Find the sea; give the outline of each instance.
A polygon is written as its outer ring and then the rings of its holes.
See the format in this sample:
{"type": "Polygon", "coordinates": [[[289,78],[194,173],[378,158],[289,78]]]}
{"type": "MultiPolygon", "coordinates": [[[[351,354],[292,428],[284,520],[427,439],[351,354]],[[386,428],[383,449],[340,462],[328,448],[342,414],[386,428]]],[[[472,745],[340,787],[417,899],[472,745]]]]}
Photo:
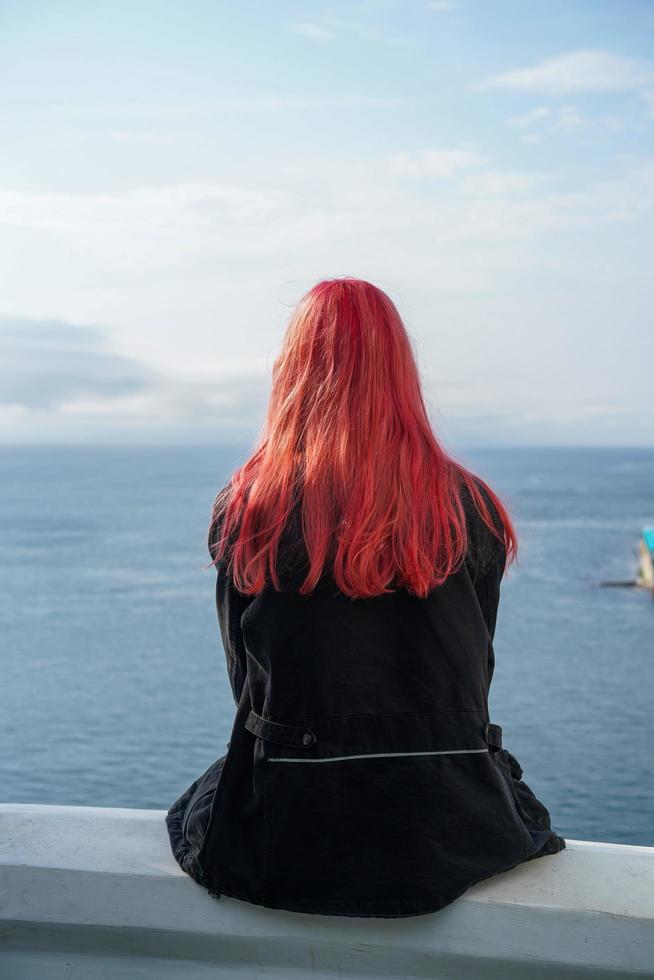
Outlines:
{"type": "MultiPolygon", "coordinates": [[[[247,457],[249,447],[22,447],[0,448],[0,801],[166,809],[227,747],[235,715],[214,603],[215,571],[209,565],[206,536],[214,494],[247,457]]],[[[555,830],[571,839],[654,845],[654,598],[642,588],[604,586],[603,581],[634,580],[641,528],[654,524],[654,449],[570,448],[483,448],[448,451],[492,485],[510,511],[519,537],[518,561],[504,574],[494,644],[496,667],[490,694],[490,718],[503,728],[503,741],[523,767],[523,778],[549,809],[555,830]]]]}

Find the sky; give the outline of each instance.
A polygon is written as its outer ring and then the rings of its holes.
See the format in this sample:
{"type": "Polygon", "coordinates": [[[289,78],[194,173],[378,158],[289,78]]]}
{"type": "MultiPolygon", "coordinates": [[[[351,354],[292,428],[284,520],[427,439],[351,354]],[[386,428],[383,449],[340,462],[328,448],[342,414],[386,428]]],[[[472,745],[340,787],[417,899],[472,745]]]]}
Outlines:
{"type": "Polygon", "coordinates": [[[652,256],[654,252],[654,4],[651,0],[518,0],[350,0],[344,3],[272,2],[0,0],[0,433],[1,443],[240,443],[255,439],[264,421],[273,365],[294,304],[319,279],[347,275],[371,280],[393,298],[411,336],[434,429],[446,446],[654,445],[652,256]]]}

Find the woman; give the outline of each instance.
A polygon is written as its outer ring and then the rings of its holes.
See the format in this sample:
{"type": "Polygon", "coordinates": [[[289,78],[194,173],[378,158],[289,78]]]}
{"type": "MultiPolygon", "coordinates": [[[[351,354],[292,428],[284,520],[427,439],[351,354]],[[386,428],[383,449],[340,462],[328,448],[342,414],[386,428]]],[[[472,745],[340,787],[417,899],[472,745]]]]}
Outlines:
{"type": "Polygon", "coordinates": [[[218,617],[237,711],[228,749],[170,808],[166,818],[173,854],[183,869],[215,897],[223,894],[264,906],[325,914],[390,917],[417,915],[441,909],[478,881],[532,859],[562,851],[566,841],[551,829],[549,813],[523,780],[519,761],[501,745],[501,730],[488,716],[488,694],[494,666],[493,640],[502,574],[517,552],[516,534],[505,507],[486,483],[446,454],[430,428],[409,337],[391,298],[368,282],[344,277],[320,282],[302,299],[292,317],[273,371],[273,386],[266,423],[257,449],[215,498],[208,548],[215,564],[218,617]]]}

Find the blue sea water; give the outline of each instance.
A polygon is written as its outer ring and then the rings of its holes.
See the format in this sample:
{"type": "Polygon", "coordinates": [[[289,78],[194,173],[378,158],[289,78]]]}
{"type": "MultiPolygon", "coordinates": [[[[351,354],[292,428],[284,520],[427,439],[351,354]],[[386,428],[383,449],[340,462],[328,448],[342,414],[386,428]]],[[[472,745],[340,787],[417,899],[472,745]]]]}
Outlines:
{"type": "MultiPolygon", "coordinates": [[[[0,450],[0,566],[3,586],[0,591],[0,800],[12,801],[165,808],[226,749],[235,711],[227,679],[214,603],[215,571],[207,567],[206,532],[213,495],[248,451],[194,447],[174,448],[7,447],[0,450]]],[[[654,522],[654,449],[472,449],[454,455],[490,482],[508,505],[518,532],[521,552],[503,580],[495,642],[496,668],[490,697],[491,719],[503,726],[504,743],[523,765],[525,779],[550,810],[555,829],[568,838],[654,845],[654,767],[653,763],[654,599],[642,589],[601,587],[601,580],[634,578],[640,529],[654,522]]]]}

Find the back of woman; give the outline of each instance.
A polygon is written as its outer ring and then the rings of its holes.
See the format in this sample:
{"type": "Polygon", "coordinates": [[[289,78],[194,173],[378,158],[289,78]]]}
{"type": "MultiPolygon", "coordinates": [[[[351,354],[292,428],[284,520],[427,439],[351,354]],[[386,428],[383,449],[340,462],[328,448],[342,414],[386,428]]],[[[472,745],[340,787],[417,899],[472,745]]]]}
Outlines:
{"type": "Polygon", "coordinates": [[[493,643],[502,576],[517,552],[516,534],[506,509],[490,486],[444,452],[430,426],[409,338],[393,302],[380,289],[362,280],[339,279],[320,282],[299,302],[273,370],[273,387],[267,419],[256,450],[216,496],[209,533],[209,550],[216,567],[217,612],[237,712],[227,751],[176,800],[166,815],[173,854],[183,869],[216,897],[223,894],[264,906],[325,914],[392,917],[434,912],[453,901],[475,882],[528,860],[562,851],[566,841],[552,830],[549,813],[525,783],[518,760],[502,745],[501,727],[489,718],[488,697],[494,666],[493,643]]]}

